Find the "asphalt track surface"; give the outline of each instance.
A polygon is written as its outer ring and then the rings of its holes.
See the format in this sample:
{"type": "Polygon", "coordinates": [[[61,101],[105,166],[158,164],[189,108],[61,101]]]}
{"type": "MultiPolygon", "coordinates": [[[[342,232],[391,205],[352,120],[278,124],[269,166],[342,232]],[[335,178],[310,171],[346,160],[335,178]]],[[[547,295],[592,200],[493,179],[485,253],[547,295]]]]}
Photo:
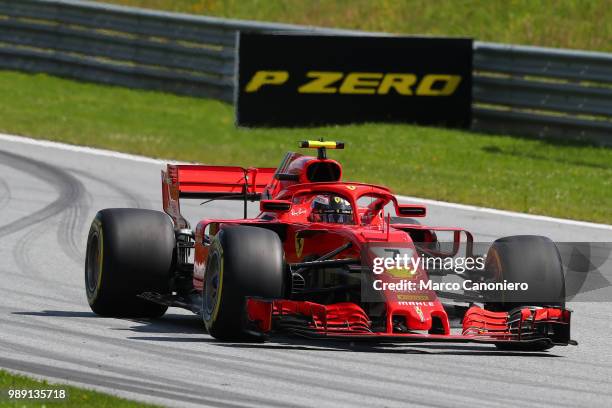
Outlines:
{"type": "MultiPolygon", "coordinates": [[[[86,234],[96,210],[108,207],[134,207],[160,209],[160,163],[15,142],[0,138],[0,367],[58,381],[82,385],[130,398],[171,406],[266,407],[303,406],[329,407],[346,406],[403,407],[407,406],[464,407],[484,406],[571,407],[612,407],[612,304],[608,302],[574,302],[573,336],[581,344],[577,347],[558,347],[543,353],[499,353],[491,346],[453,345],[398,345],[375,347],[284,338],[263,344],[219,343],[207,335],[198,317],[174,308],[160,321],[99,318],[90,311],[84,295],[83,270],[86,234]]],[[[472,229],[481,240],[512,234],[538,233],[560,241],[612,241],[612,228],[521,217],[431,204],[427,223],[434,225],[458,225],[472,229]]],[[[240,216],[240,205],[221,202],[201,207],[196,202],[183,207],[192,221],[199,216],[240,216]]]]}

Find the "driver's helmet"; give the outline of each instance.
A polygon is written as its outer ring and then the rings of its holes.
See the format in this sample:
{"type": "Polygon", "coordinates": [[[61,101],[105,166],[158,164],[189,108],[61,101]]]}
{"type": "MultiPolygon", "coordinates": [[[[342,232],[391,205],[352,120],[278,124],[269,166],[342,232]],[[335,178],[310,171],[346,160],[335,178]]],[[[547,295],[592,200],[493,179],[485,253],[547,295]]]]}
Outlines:
{"type": "Polygon", "coordinates": [[[345,199],[339,196],[333,195],[317,195],[313,200],[311,204],[311,212],[309,218],[310,221],[315,222],[320,222],[342,224],[353,224],[353,212],[350,203],[345,199]]]}

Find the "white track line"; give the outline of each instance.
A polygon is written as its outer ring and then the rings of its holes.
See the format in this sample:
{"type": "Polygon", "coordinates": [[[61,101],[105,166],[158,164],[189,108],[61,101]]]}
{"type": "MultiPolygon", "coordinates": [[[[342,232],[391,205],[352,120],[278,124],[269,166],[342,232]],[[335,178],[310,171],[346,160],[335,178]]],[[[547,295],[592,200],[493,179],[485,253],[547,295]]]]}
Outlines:
{"type": "MultiPolygon", "coordinates": [[[[583,227],[603,229],[612,231],[612,225],[557,218],[539,215],[535,215],[469,205],[452,203],[416,197],[397,195],[399,199],[461,210],[484,213],[509,217],[520,218],[538,221],[550,222],[583,227]]],[[[6,134],[0,133],[0,140],[18,143],[61,149],[62,150],[95,155],[155,164],[178,163],[185,163],[170,160],[156,159],[144,156],[130,154],[96,148],[74,145],[58,142],[44,140],[40,140],[27,137],[6,134]]]]}
{"type": "Polygon", "coordinates": [[[108,150],[90,147],[74,145],[59,142],[35,139],[27,137],[6,134],[0,133],[0,140],[37,146],[54,148],[62,150],[95,155],[115,158],[155,164],[175,163],[175,161],[151,158],[149,157],[124,153],[108,150]]]}

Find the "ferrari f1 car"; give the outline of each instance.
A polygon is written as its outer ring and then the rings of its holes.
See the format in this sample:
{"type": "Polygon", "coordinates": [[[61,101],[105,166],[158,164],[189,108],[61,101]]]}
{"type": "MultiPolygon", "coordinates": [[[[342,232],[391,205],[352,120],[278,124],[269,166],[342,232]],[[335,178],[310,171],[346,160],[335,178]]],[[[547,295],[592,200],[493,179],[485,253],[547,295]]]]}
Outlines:
{"type": "Polygon", "coordinates": [[[499,239],[489,247],[480,267],[459,271],[426,266],[417,259],[448,259],[464,247],[466,259],[475,259],[472,234],[462,229],[425,226],[414,219],[427,215],[424,205],[401,204],[387,187],[342,180],[342,165],[327,157],[327,149],[345,148],[343,142],[303,141],[300,147],[317,149],[317,157],[288,152],[277,169],[198,165],[167,165],[161,176],[163,212],[140,209],[111,208],[99,211],[91,225],[87,245],[85,275],[86,296],[92,311],[102,316],[159,318],[171,307],[185,308],[201,316],[210,335],[220,340],[263,340],[282,332],[305,337],[348,341],[403,342],[472,342],[493,344],[502,349],[543,350],[556,345],[576,344],[570,337],[570,311],[565,308],[565,282],[559,254],[554,242],[539,236],[516,236],[499,239]],[[243,200],[245,217],[236,219],[201,219],[194,227],[181,215],[180,199],[219,200],[243,200]],[[431,286],[433,277],[448,276],[481,284],[493,284],[494,291],[470,290],[463,293],[445,293],[431,286]],[[380,268],[382,258],[406,259],[408,254],[417,264],[380,268]],[[261,212],[254,218],[247,218],[247,202],[258,200],[261,212]],[[437,238],[444,232],[453,236],[445,245],[437,238]],[[508,290],[508,284],[524,287],[522,291],[508,290]]]}

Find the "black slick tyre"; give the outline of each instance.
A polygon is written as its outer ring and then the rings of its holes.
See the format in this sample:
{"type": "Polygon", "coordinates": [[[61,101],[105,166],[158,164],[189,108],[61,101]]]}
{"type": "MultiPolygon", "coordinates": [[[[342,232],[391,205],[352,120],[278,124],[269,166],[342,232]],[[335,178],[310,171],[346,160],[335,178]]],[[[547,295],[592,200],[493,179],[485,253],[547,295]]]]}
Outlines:
{"type": "MultiPolygon", "coordinates": [[[[511,290],[494,292],[492,300],[485,305],[486,309],[497,311],[509,311],[513,309],[528,306],[546,307],[548,306],[565,307],[565,282],[561,258],[557,247],[550,239],[541,236],[524,235],[507,237],[496,240],[488,251],[485,267],[488,276],[493,276],[493,281],[519,284],[523,283],[528,285],[528,290],[511,290]]],[[[542,342],[519,344],[497,344],[498,348],[506,350],[521,350],[538,351],[553,347],[549,342],[542,342]]]]}
{"type": "Polygon", "coordinates": [[[99,211],[92,222],[88,236],[85,266],[85,285],[88,302],[93,312],[101,316],[118,317],[144,317],[151,318],[160,317],[167,311],[167,306],[161,305],[139,298],[138,295],[145,292],[168,293],[173,264],[173,255],[175,244],[173,225],[170,219],[166,214],[157,211],[140,209],[114,208],[99,211]]]}
{"type": "Polygon", "coordinates": [[[233,340],[237,341],[254,340],[256,338],[245,330],[245,296],[268,298],[282,298],[284,287],[284,254],[281,241],[275,232],[262,228],[246,226],[226,226],[213,239],[208,257],[204,281],[203,305],[202,310],[203,320],[210,335],[219,340],[233,340]]]}

